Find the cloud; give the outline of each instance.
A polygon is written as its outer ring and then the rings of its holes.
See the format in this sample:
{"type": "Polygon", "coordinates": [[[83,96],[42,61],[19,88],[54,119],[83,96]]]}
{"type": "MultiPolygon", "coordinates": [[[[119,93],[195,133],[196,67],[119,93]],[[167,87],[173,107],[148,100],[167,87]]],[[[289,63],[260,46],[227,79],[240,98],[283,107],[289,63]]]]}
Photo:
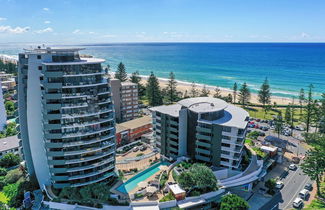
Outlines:
{"type": "Polygon", "coordinates": [[[303,32],[300,34],[301,38],[309,38],[310,36],[310,35],[304,32],[303,32]]]}
{"type": "Polygon", "coordinates": [[[52,22],[50,21],[46,20],[48,21],[44,21],[44,24],[50,24],[52,22]]]}
{"type": "Polygon", "coordinates": [[[76,29],[71,33],[75,34],[79,34],[80,33],[80,29],[76,29]]]}
{"type": "Polygon", "coordinates": [[[112,34],[107,34],[100,37],[105,38],[113,38],[118,37],[116,35],[112,34]]]}
{"type": "Polygon", "coordinates": [[[0,33],[6,33],[15,34],[19,34],[27,32],[30,30],[30,27],[18,27],[14,28],[10,26],[0,26],[0,33]]]}
{"type": "Polygon", "coordinates": [[[7,18],[1,17],[0,16],[0,21],[4,21],[8,19],[7,18]]]}
{"type": "Polygon", "coordinates": [[[89,32],[89,34],[95,34],[95,32],[91,32],[93,31],[89,32]]]}
{"type": "Polygon", "coordinates": [[[43,11],[49,11],[51,9],[47,8],[43,8],[43,11]]]}
{"type": "Polygon", "coordinates": [[[163,32],[164,35],[170,38],[180,38],[184,37],[184,34],[179,32],[163,32]]]}
{"type": "Polygon", "coordinates": [[[42,33],[54,32],[52,31],[54,30],[50,27],[40,30],[34,32],[41,34],[42,33]]]}

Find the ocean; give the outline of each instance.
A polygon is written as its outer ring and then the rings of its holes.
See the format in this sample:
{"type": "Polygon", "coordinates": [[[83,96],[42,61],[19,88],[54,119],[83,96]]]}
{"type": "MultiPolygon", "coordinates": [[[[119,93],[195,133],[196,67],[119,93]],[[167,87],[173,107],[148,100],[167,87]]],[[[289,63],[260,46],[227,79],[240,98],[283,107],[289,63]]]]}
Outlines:
{"type": "MultiPolygon", "coordinates": [[[[81,52],[83,54],[90,54],[94,56],[106,59],[106,64],[110,64],[112,72],[116,70],[118,62],[124,62],[127,72],[131,73],[137,70],[142,75],[149,75],[152,70],[157,77],[166,78],[172,70],[175,74],[177,80],[188,82],[192,82],[232,89],[234,82],[241,84],[246,81],[252,92],[256,94],[264,79],[267,77],[270,83],[273,95],[277,96],[288,97],[297,96],[301,88],[304,88],[306,92],[310,83],[314,85],[314,93],[315,98],[319,98],[321,93],[325,92],[325,43],[125,43],[121,44],[97,44],[81,45],[87,49],[81,52]]],[[[5,45],[0,45],[0,54],[6,54],[13,55],[18,53],[22,48],[21,46],[5,45]]]]}

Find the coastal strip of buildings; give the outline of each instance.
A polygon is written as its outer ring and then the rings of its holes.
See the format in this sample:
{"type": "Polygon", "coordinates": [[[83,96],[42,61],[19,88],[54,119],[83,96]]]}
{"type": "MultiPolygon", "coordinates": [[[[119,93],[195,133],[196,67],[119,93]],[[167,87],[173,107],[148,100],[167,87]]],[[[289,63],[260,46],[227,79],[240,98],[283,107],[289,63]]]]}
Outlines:
{"type": "Polygon", "coordinates": [[[41,188],[51,185],[55,188],[72,187],[78,187],[110,179],[115,175],[115,122],[114,109],[111,97],[111,90],[109,84],[109,79],[105,78],[101,64],[105,60],[88,57],[79,57],[80,48],[61,49],[57,48],[39,48],[31,49],[19,54],[18,79],[19,122],[20,126],[19,136],[22,140],[23,154],[29,174],[36,177],[41,188]]]}

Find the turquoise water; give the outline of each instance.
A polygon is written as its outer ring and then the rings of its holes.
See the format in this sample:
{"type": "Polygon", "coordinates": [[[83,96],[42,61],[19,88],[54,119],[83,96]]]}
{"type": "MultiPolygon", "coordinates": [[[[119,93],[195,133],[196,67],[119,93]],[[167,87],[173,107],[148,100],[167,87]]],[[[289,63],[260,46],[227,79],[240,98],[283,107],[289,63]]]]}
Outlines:
{"type": "Polygon", "coordinates": [[[137,174],[128,180],[117,188],[117,190],[123,193],[127,193],[134,189],[136,186],[137,188],[137,184],[147,179],[160,170],[159,167],[162,165],[169,165],[169,163],[165,162],[162,162],[155,164],[149,168],[137,174]]]}
{"type": "MultiPolygon", "coordinates": [[[[256,93],[265,78],[269,79],[273,95],[290,97],[297,95],[301,88],[307,88],[311,82],[314,86],[315,97],[319,97],[322,92],[325,92],[325,43],[126,43],[122,44],[92,44],[81,46],[87,49],[80,53],[89,54],[106,59],[106,64],[109,64],[114,72],[119,61],[125,63],[127,72],[131,73],[137,70],[143,75],[149,75],[152,70],[158,77],[167,78],[170,71],[175,73],[176,79],[188,82],[193,82],[221,87],[222,88],[232,88],[234,82],[240,83],[247,82],[252,92],[256,93]]],[[[0,53],[14,55],[18,53],[25,46],[9,45],[0,45],[0,53]]]]}

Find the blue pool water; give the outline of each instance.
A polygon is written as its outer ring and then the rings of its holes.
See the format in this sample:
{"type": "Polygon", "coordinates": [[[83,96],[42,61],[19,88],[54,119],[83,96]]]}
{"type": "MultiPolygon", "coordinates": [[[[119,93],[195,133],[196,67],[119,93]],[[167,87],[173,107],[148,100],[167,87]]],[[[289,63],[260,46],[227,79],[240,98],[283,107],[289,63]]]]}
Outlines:
{"type": "Polygon", "coordinates": [[[155,164],[149,168],[143,171],[142,171],[131,178],[117,188],[117,190],[123,193],[127,193],[134,189],[137,185],[139,183],[147,179],[160,170],[159,167],[162,165],[169,165],[169,163],[165,162],[162,162],[155,164]]]}

